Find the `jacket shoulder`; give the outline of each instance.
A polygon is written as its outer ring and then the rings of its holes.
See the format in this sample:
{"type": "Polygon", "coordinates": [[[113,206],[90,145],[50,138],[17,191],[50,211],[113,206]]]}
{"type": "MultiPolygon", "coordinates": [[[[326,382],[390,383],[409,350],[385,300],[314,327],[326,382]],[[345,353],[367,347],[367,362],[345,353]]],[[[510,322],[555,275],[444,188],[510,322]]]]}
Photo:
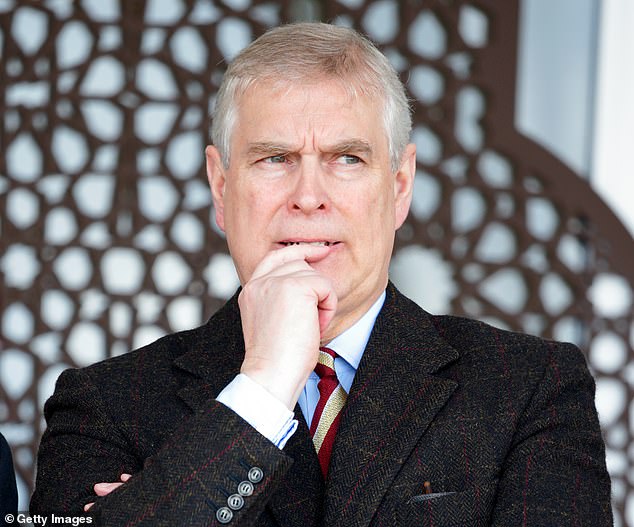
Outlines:
{"type": "Polygon", "coordinates": [[[586,379],[592,384],[585,357],[581,350],[574,344],[552,340],[524,333],[504,330],[480,321],[461,317],[444,315],[431,317],[433,324],[442,338],[451,346],[458,351],[462,363],[470,366],[475,371],[497,371],[499,379],[513,377],[527,382],[527,386],[542,382],[547,375],[554,374],[557,378],[586,379]]]}
{"type": "Polygon", "coordinates": [[[241,337],[241,325],[236,293],[229,301],[216,312],[211,317],[205,324],[195,328],[168,334],[151,343],[119,356],[106,359],[82,369],[83,372],[96,379],[105,375],[109,377],[115,374],[124,374],[131,371],[138,371],[140,367],[144,369],[151,364],[153,372],[160,376],[161,372],[170,371],[175,361],[191,352],[199,357],[208,353],[212,350],[224,348],[227,342],[234,342],[241,337]]]}
{"type": "Polygon", "coordinates": [[[165,368],[169,368],[177,358],[187,352],[201,342],[205,341],[207,331],[204,325],[190,330],[168,334],[150,343],[126,353],[97,362],[80,369],[94,379],[116,375],[126,376],[131,370],[135,370],[146,360],[151,362],[155,371],[159,372],[165,368]]]}
{"type": "Polygon", "coordinates": [[[502,329],[475,319],[450,315],[430,315],[433,324],[439,333],[449,344],[466,353],[475,351],[484,347],[501,349],[526,353],[544,351],[549,352],[560,349],[564,349],[573,354],[582,354],[577,346],[571,343],[557,341],[525,333],[502,329]]]}

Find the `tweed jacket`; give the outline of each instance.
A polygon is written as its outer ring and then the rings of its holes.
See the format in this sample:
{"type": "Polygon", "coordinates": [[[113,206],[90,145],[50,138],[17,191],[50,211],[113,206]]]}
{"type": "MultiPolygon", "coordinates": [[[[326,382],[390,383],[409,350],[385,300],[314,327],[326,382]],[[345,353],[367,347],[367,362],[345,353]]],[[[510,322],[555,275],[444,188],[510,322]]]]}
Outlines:
{"type": "Polygon", "coordinates": [[[594,384],[580,352],[574,346],[503,331],[469,319],[429,315],[390,285],[345,406],[325,482],[300,409],[295,408],[300,427],[281,451],[215,398],[238,372],[244,353],[238,305],[235,296],[203,327],[167,336],[139,350],[85,368],[63,372],[45,409],[48,426],[41,443],[32,512],[81,511],[84,504],[96,500],[92,487],[96,482],[117,481],[122,472],[134,474],[131,480],[106,497],[97,499],[93,509],[105,525],[220,525],[217,514],[229,525],[282,527],[393,526],[611,526],[610,491],[603,444],[593,400],[594,384]],[[425,493],[424,483],[431,483],[431,494],[425,493]]]}

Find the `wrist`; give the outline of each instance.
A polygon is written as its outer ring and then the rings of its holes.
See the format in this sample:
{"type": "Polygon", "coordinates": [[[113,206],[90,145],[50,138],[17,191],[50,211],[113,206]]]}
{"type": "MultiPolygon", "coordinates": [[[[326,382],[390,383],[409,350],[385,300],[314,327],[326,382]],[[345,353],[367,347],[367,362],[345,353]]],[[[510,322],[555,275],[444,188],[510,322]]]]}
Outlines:
{"type": "Polygon", "coordinates": [[[281,450],[297,428],[297,423],[294,412],[289,410],[285,405],[264,388],[244,374],[238,374],[215,399],[234,411],[261,434],[275,444],[281,450]]]}
{"type": "Polygon", "coordinates": [[[291,411],[293,411],[310,373],[310,372],[303,378],[298,378],[293,375],[289,375],[279,371],[271,372],[270,371],[248,365],[245,360],[240,372],[248,377],[254,382],[258,384],[283,404],[291,411]]]}

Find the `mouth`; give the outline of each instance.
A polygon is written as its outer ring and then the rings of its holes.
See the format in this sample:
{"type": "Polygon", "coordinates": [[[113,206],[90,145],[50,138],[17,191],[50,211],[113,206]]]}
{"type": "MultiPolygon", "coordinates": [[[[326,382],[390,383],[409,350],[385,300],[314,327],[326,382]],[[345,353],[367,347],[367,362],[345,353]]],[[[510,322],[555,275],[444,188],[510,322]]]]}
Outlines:
{"type": "Polygon", "coordinates": [[[328,247],[336,245],[342,242],[337,241],[320,240],[310,241],[300,241],[289,240],[285,241],[278,242],[282,245],[288,247],[288,246],[299,245],[325,246],[328,247]]]}

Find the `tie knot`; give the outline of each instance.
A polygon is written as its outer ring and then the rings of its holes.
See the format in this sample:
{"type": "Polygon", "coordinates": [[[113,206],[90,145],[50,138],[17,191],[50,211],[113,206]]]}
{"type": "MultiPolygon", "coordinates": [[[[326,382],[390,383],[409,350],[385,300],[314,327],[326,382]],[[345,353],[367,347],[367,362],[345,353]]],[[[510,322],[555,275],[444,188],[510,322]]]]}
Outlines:
{"type": "Polygon", "coordinates": [[[335,368],[334,370],[335,363],[335,359],[337,355],[334,351],[328,348],[320,348],[317,365],[316,364],[315,371],[320,378],[329,377],[336,377],[335,368]]]}

